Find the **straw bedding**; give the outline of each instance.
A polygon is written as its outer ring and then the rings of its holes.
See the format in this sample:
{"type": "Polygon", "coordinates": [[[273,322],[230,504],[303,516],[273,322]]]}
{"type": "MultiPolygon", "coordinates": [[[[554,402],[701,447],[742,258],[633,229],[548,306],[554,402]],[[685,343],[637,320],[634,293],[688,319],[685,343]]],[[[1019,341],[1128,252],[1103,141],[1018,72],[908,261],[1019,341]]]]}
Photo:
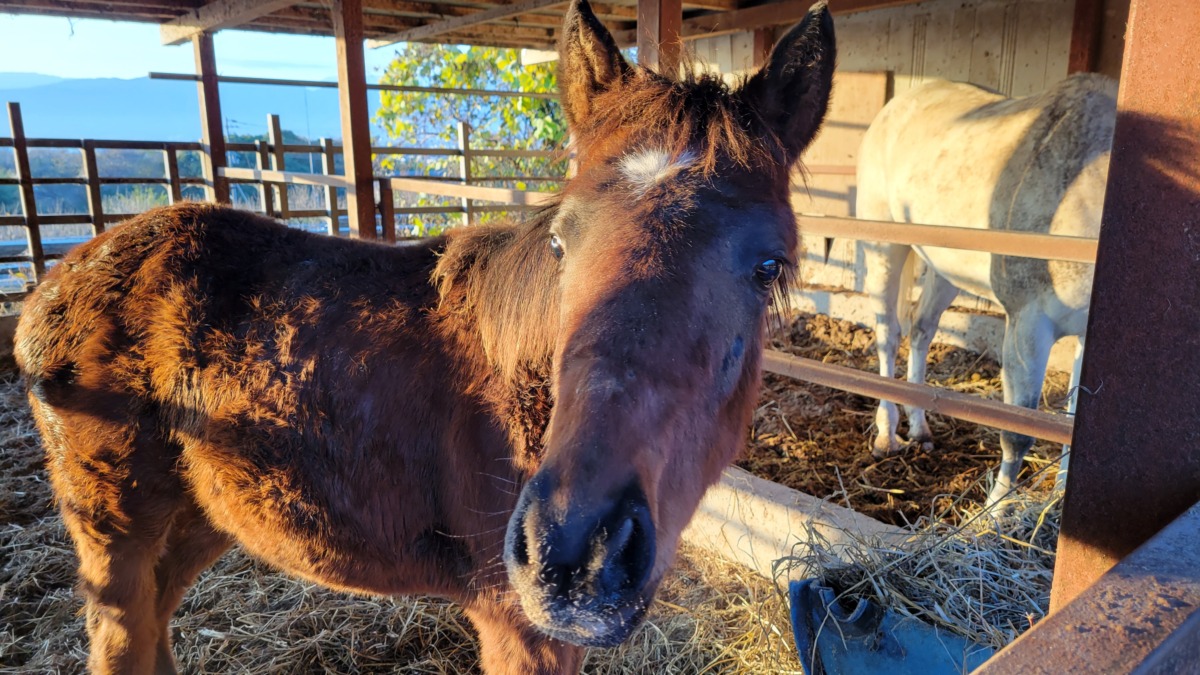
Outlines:
{"type": "MultiPolygon", "coordinates": [[[[980,515],[978,505],[997,457],[996,432],[931,415],[937,449],[911,448],[882,462],[871,459],[868,441],[875,401],[768,375],[742,466],[761,475],[893,523],[910,525],[915,533],[904,543],[862,540],[856,549],[835,551],[814,531],[796,544],[797,557],[780,562],[779,572],[801,563],[816,570],[849,598],[865,597],[997,647],[1009,642],[1046,612],[1061,496],[1052,490],[1057,447],[1039,443],[1027,464],[1028,488],[999,515],[980,515]]],[[[429,598],[372,598],[338,593],[279,575],[234,550],[207,572],[190,592],[174,622],[175,652],[185,673],[369,673],[374,672],[469,673],[478,671],[475,638],[462,613],[451,604],[429,598]]],[[[75,556],[52,506],[38,442],[20,384],[10,375],[0,378],[0,672],[82,673],[86,649],[78,596],[73,592],[75,556]]],[[[647,623],[620,649],[590,651],[585,673],[735,673],[798,672],[785,601],[768,580],[704,551],[684,545],[677,569],[666,581],[647,623]]],[[[876,368],[870,331],[822,316],[801,315],[772,337],[773,348],[868,370],[876,368]]],[[[931,381],[959,390],[997,397],[1000,389],[998,364],[986,357],[938,345],[931,354],[931,381]]],[[[1059,407],[1067,389],[1065,376],[1049,381],[1049,403],[1059,407]]]]}
{"type": "MultiPolygon", "coordinates": [[[[935,439],[933,448],[911,447],[882,460],[873,459],[870,447],[876,400],[767,373],[748,447],[737,464],[760,476],[852,508],[876,519],[903,527],[923,516],[955,518],[958,511],[949,507],[961,499],[983,501],[999,458],[999,431],[933,414],[928,416],[935,439]]],[[[798,313],[791,322],[772,334],[769,347],[800,356],[867,371],[879,372],[872,331],[849,322],[814,314],[798,313]]],[[[934,344],[929,357],[928,382],[957,391],[997,399],[1002,397],[999,363],[992,357],[943,344],[934,344]]],[[[1036,468],[1052,477],[1056,470],[1046,459],[1057,460],[1062,445],[1037,440],[1027,459],[1023,478],[1036,468]]],[[[1064,410],[1070,375],[1054,372],[1048,375],[1043,398],[1043,410],[1064,410]]],[[[908,353],[905,344],[898,355],[898,372],[905,372],[908,353]]]]}
{"type": "MultiPolygon", "coordinates": [[[[189,593],[174,621],[175,651],[183,673],[477,673],[477,646],[471,628],[456,606],[434,599],[360,597],[331,591],[278,574],[235,551],[225,556],[189,593]]],[[[0,379],[0,673],[81,673],[86,656],[80,600],[73,591],[75,558],[63,526],[53,510],[38,441],[20,384],[10,375],[0,379]]],[[[583,670],[587,673],[742,673],[797,672],[785,602],[765,578],[701,550],[685,547],[676,571],[667,579],[646,624],[619,650],[591,650],[583,670]]]]}

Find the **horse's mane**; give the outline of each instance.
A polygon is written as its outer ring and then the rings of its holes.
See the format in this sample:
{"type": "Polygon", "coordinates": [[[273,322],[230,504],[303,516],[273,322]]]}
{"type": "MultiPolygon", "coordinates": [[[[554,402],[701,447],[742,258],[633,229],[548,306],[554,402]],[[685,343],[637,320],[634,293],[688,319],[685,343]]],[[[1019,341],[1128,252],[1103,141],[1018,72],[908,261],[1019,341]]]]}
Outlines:
{"type": "Polygon", "coordinates": [[[730,85],[714,74],[689,69],[680,79],[673,79],[639,67],[624,79],[623,83],[598,94],[592,99],[593,113],[579,125],[574,143],[579,156],[603,157],[603,145],[627,138],[631,131],[668,144],[663,149],[677,157],[688,151],[696,155],[697,165],[710,175],[723,157],[741,166],[759,169],[787,165],[786,154],[782,143],[753,107],[736,95],[730,85]]]}
{"type": "Polygon", "coordinates": [[[452,231],[434,272],[434,279],[438,289],[440,310],[444,313],[460,315],[476,328],[489,362],[510,382],[524,369],[546,372],[554,346],[558,312],[557,287],[554,262],[547,243],[549,223],[558,207],[557,201],[538,212],[525,223],[502,226],[478,226],[452,231]]]}

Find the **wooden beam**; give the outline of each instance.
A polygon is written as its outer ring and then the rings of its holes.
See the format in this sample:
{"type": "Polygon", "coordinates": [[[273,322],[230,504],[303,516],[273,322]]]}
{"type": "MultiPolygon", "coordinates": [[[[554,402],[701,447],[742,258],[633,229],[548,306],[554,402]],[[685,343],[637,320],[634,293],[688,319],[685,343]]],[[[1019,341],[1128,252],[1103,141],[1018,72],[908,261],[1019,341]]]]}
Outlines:
{"type": "Polygon", "coordinates": [[[373,48],[385,46],[396,42],[425,40],[435,36],[456,31],[470,26],[515,16],[536,10],[563,4],[567,0],[519,0],[521,1],[462,16],[454,17],[410,29],[377,39],[369,41],[368,45],[373,48]]]}
{"type": "Polygon", "coordinates": [[[1079,390],[1076,429],[1066,487],[1051,598],[1051,611],[1065,606],[1115,564],[1200,499],[1200,429],[1195,422],[1200,405],[1200,298],[1195,285],[1200,276],[1200,174],[1195,165],[1200,153],[1200,42],[1200,6],[1193,0],[1133,0],[1129,17],[1113,140],[1079,390]]]}
{"type": "Polygon", "coordinates": [[[215,55],[211,33],[201,33],[193,38],[194,56],[198,76],[197,89],[200,112],[202,150],[201,155],[203,176],[206,184],[206,198],[217,203],[229,203],[230,199],[228,184],[219,172],[227,165],[226,145],[223,129],[215,55]]]}
{"type": "Polygon", "coordinates": [[[215,0],[162,25],[160,29],[161,40],[164,45],[177,45],[188,41],[202,33],[237,26],[291,5],[296,0],[215,0]]]}
{"type": "MultiPolygon", "coordinates": [[[[795,24],[804,17],[813,4],[813,0],[785,0],[753,7],[725,12],[715,12],[683,20],[680,31],[681,40],[685,41],[775,26],[795,24]]],[[[829,0],[829,7],[832,14],[841,15],[913,4],[922,0],[829,0]]],[[[626,46],[634,43],[638,36],[637,29],[613,32],[614,38],[619,45],[626,46]]]]}
{"type": "Polygon", "coordinates": [[[636,31],[636,38],[639,64],[657,71],[672,76],[677,75],[682,49],[681,35],[682,13],[682,5],[680,0],[638,0],[638,15],[636,31]]]}
{"type": "Polygon", "coordinates": [[[1100,45],[1104,4],[1103,0],[1075,0],[1074,14],[1069,52],[1068,73],[1085,72],[1095,72],[1097,64],[1100,45]]]}
{"type": "Polygon", "coordinates": [[[350,233],[353,238],[376,239],[373,170],[363,40],[363,23],[362,0],[332,0],[332,15],[337,57],[339,105],[340,109],[345,176],[349,186],[346,193],[350,233]]]}
{"type": "Polygon", "coordinates": [[[35,279],[40,282],[45,272],[45,257],[41,239],[41,234],[34,186],[20,106],[18,102],[8,102],[7,106],[12,138],[19,196],[31,259],[34,266],[35,279]]]}

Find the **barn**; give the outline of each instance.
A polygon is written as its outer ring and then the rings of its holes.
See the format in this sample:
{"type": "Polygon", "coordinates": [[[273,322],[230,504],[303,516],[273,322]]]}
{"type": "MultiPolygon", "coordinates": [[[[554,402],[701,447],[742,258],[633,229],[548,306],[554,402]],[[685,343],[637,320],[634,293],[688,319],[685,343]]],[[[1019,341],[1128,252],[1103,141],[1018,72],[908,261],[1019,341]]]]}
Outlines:
{"type": "MultiPolygon", "coordinates": [[[[1096,264],[1094,287],[1073,417],[1007,406],[768,350],[763,365],[774,374],[927,409],[947,416],[1070,445],[1072,460],[1063,502],[1049,615],[975,672],[1027,672],[1045,667],[1082,672],[1184,672],[1200,661],[1200,560],[1200,452],[1196,452],[1200,389],[1193,374],[1200,365],[1200,299],[1195,290],[1200,274],[1200,47],[1200,7],[1188,0],[829,0],[838,38],[838,66],[827,120],[793,185],[792,204],[802,232],[802,279],[792,300],[796,309],[868,326],[875,320],[867,297],[864,243],[887,242],[1096,264]],[[1097,72],[1119,81],[1116,128],[1099,239],[962,230],[951,223],[888,223],[862,218],[856,211],[858,151],[868,127],[888,101],[933,79],[965,80],[1014,98],[1038,93],[1076,72],[1097,72]]],[[[177,77],[196,81],[201,124],[195,144],[27,138],[19,104],[8,104],[11,137],[0,139],[0,152],[12,152],[15,174],[0,181],[19,192],[21,212],[0,216],[0,226],[24,228],[21,246],[5,246],[2,263],[25,266],[31,286],[5,296],[7,336],[24,297],[71,244],[42,234],[48,226],[84,224],[97,234],[131,214],[104,212],[101,185],[142,182],[164,186],[172,202],[201,189],[206,200],[229,202],[231,184],[257,188],[261,210],[282,219],[324,218],[330,235],[397,242],[397,219],[421,210],[396,200],[402,194],[435,195],[455,201],[449,211],[470,224],[477,213],[529,209],[550,199],[546,192],[485,186],[471,177],[472,155],[533,152],[472,147],[466,129],[451,154],[463,163],[458,182],[376,175],[372,158],[392,150],[372,148],[363,49],[405,41],[516,47],[530,63],[552,56],[566,4],[563,0],[486,1],[482,0],[335,0],[331,3],[230,0],[145,0],[117,2],[17,0],[4,4],[6,12],[158,23],[164,44],[192,43],[197,72],[177,77]],[[342,143],[288,145],[274,120],[273,138],[256,146],[227,142],[222,126],[220,85],[237,79],[219,76],[212,34],[227,29],[335,36],[342,143]],[[157,178],[104,176],[97,169],[97,152],[113,148],[162,152],[163,174],[157,178]],[[57,182],[81,185],[88,192],[88,213],[68,215],[39,212],[36,187],[57,182]],[[29,149],[77,149],[81,168],[77,178],[45,178],[30,172],[29,149]],[[310,186],[324,196],[323,206],[305,212],[288,206],[289,186],[310,186]],[[321,172],[286,171],[287,152],[323,157],[321,172]],[[180,175],[182,153],[198,153],[201,175],[180,175]],[[233,152],[254,153],[255,168],[231,166],[233,152]]],[[[621,47],[636,46],[638,62],[667,71],[685,66],[718,73],[732,82],[762,65],[778,37],[809,10],[808,0],[617,0],[592,5],[621,47]]],[[[890,528],[736,470],[709,493],[686,537],[769,577],[794,546],[797,530],[822,529],[833,540],[850,531],[890,537],[890,528]]],[[[999,355],[1005,326],[1001,306],[963,292],[942,321],[937,342],[999,355]]],[[[1055,345],[1049,367],[1069,372],[1077,347],[1069,338],[1055,345]]]]}

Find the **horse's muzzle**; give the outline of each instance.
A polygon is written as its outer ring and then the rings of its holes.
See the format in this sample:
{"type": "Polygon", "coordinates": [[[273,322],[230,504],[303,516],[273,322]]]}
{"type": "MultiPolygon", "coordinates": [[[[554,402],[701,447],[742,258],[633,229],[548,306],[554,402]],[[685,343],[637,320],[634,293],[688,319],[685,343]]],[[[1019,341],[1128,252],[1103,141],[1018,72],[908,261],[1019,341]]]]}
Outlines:
{"type": "Polygon", "coordinates": [[[579,509],[568,506],[565,511],[550,507],[550,480],[539,474],[526,485],[508,526],[505,544],[505,559],[510,580],[529,619],[551,637],[583,646],[613,646],[625,640],[639,624],[655,591],[648,583],[655,560],[655,530],[645,495],[635,483],[621,492],[615,500],[606,500],[598,509],[579,509]]]}

